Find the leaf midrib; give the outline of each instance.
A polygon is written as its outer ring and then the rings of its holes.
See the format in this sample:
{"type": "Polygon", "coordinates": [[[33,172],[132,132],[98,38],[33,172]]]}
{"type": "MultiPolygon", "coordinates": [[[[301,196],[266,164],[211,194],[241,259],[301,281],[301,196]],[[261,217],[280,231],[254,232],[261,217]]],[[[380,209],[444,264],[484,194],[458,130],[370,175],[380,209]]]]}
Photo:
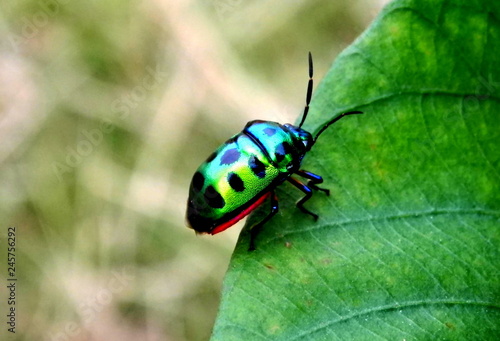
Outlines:
{"type": "MultiPolygon", "coordinates": [[[[471,93],[466,92],[462,93],[452,92],[448,92],[441,89],[425,89],[422,91],[401,91],[389,92],[381,95],[377,97],[372,97],[365,101],[360,100],[355,104],[339,107],[335,111],[335,113],[350,112],[348,111],[358,110],[363,107],[368,106],[391,99],[396,97],[413,96],[447,96],[457,98],[464,98],[471,97],[478,98],[486,96],[485,101],[492,100],[500,104],[500,98],[490,93],[477,92],[471,93]]],[[[313,98],[313,104],[314,102],[314,96],[313,98]]]]}
{"type": "Polygon", "coordinates": [[[431,300],[427,300],[407,301],[401,304],[401,303],[382,305],[371,308],[367,308],[351,314],[321,324],[302,333],[291,338],[290,340],[296,340],[307,335],[332,326],[336,324],[367,315],[378,312],[382,312],[394,310],[401,310],[407,308],[411,308],[435,305],[444,305],[448,306],[453,305],[460,305],[479,306],[487,308],[500,310],[500,306],[488,301],[464,300],[452,300],[448,299],[444,300],[435,299],[431,300]]]}
{"type": "Polygon", "coordinates": [[[452,215],[455,217],[458,215],[478,215],[489,216],[497,218],[500,218],[500,211],[492,210],[481,208],[470,209],[462,208],[442,208],[438,209],[435,209],[424,211],[401,212],[397,214],[381,216],[383,215],[372,215],[369,217],[357,219],[352,219],[341,221],[334,221],[323,224],[315,224],[303,229],[297,229],[286,231],[282,231],[279,236],[267,239],[267,243],[277,239],[281,239],[285,236],[318,230],[330,227],[340,227],[371,222],[392,221],[412,218],[417,219],[428,216],[443,215],[452,215]]]}

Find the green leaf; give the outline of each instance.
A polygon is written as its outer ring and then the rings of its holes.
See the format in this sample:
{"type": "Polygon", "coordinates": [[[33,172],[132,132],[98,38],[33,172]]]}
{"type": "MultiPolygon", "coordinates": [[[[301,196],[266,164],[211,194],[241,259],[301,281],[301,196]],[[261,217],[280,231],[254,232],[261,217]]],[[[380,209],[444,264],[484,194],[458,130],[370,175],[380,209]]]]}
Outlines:
{"type": "MultiPolygon", "coordinates": [[[[444,1],[396,1],[388,5],[367,31],[339,57],[316,91],[305,128],[315,132],[331,118],[345,111],[360,110],[365,114],[346,117],[324,132],[303,163],[303,168],[322,175],[332,195],[327,197],[319,191],[305,206],[321,216],[317,222],[294,207],[294,202],[303,194],[286,184],[278,189],[280,212],[265,226],[256,241],[257,251],[247,252],[249,236],[246,230],[241,235],[224,282],[222,302],[211,340],[497,340],[500,336],[500,280],[499,276],[500,178],[500,3],[496,1],[444,1]]],[[[269,207],[262,207],[248,222],[247,227],[267,213],[269,207]]]]}

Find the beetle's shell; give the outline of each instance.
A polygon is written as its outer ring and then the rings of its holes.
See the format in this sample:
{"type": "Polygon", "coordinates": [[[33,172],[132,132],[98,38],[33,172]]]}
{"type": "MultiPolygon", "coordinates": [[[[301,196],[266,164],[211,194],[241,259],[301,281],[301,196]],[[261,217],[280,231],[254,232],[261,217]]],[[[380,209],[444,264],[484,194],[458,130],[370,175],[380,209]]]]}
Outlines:
{"type": "Polygon", "coordinates": [[[227,228],[245,216],[253,209],[252,205],[261,203],[260,199],[285,180],[293,171],[297,170],[306,151],[307,144],[303,142],[305,136],[310,140],[310,134],[298,128],[291,126],[284,126],[276,122],[258,121],[253,121],[248,123],[244,130],[230,139],[216,150],[198,169],[195,173],[192,180],[189,193],[187,216],[188,225],[199,232],[216,233],[224,230],[216,227],[223,225],[227,228]],[[289,129],[291,127],[299,130],[303,137],[296,136],[297,132],[289,129]]]}

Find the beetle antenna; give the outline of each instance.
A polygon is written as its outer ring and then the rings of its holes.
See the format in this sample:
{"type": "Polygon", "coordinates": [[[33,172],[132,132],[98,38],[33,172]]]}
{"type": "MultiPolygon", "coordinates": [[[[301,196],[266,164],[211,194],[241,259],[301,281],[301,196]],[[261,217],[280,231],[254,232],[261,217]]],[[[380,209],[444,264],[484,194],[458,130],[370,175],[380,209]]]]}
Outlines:
{"type": "Polygon", "coordinates": [[[298,127],[301,128],[301,127],[305,121],[306,118],[309,110],[309,104],[311,100],[312,95],[313,83],[313,64],[311,52],[310,51],[308,55],[309,65],[309,78],[306,97],[306,103],[302,117],[301,121],[298,127]]]}
{"type": "Polygon", "coordinates": [[[350,111],[352,112],[347,112],[340,115],[336,117],[324,125],[320,130],[314,137],[312,145],[314,145],[319,136],[331,125],[333,124],[342,118],[349,115],[357,114],[361,114],[364,112],[358,111],[350,111]]]}

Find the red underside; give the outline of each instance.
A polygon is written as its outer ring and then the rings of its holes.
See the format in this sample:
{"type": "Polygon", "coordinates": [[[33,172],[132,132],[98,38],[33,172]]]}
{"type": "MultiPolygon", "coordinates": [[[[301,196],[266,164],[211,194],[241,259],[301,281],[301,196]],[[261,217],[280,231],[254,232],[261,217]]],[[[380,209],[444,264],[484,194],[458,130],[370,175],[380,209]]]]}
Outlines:
{"type": "Polygon", "coordinates": [[[262,204],[265,199],[268,198],[271,193],[272,192],[268,192],[261,197],[255,202],[241,212],[236,216],[228,221],[214,228],[210,233],[210,234],[214,235],[221,232],[230,227],[242,219],[246,216],[261,204],[262,204]]]}

